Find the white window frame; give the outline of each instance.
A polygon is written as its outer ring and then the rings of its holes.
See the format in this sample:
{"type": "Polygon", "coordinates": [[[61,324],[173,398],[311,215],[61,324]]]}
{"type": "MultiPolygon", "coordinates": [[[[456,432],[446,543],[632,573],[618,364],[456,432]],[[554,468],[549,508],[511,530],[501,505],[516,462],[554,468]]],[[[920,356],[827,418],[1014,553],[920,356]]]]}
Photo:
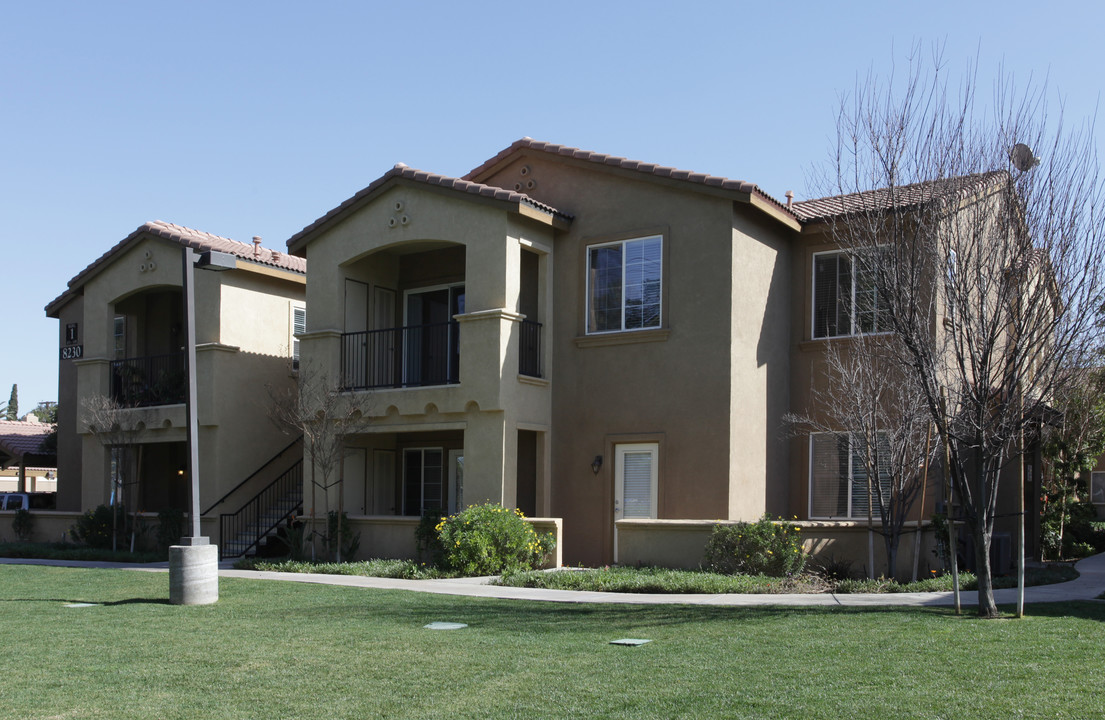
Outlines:
{"type": "Polygon", "coordinates": [[[1105,472],[1101,471],[1092,471],[1090,481],[1090,492],[1091,502],[1096,505],[1105,505],[1105,472]]]}
{"type": "Polygon", "coordinates": [[[290,311],[290,346],[293,370],[298,370],[300,366],[300,341],[297,335],[306,333],[306,309],[305,304],[299,303],[292,303],[290,311]],[[302,330],[297,332],[297,315],[302,315],[302,330]]]}
{"type": "Polygon", "coordinates": [[[587,245],[585,249],[585,280],[584,327],[587,335],[596,335],[626,332],[635,332],[659,329],[663,327],[664,265],[664,236],[659,234],[587,245]],[[626,261],[626,245],[654,240],[660,242],[660,289],[658,314],[656,324],[638,328],[626,328],[626,261]],[[622,250],[621,277],[621,328],[592,331],[590,321],[592,309],[593,290],[592,285],[591,251],[596,248],[620,246],[622,250]]]}
{"type": "Polygon", "coordinates": [[[435,509],[445,512],[448,506],[447,483],[448,477],[446,465],[447,461],[446,451],[441,446],[427,446],[425,447],[411,447],[402,449],[402,481],[401,485],[402,501],[402,514],[408,517],[407,496],[407,474],[408,470],[407,463],[408,453],[418,452],[420,457],[419,498],[419,508],[415,516],[421,516],[426,508],[426,468],[425,457],[427,452],[437,452],[441,458],[440,479],[441,488],[440,507],[435,509]]]}
{"type": "MultiPolygon", "coordinates": [[[[811,282],[810,309],[811,313],[810,338],[817,340],[838,338],[862,335],[871,335],[890,334],[889,330],[876,330],[869,332],[862,332],[857,330],[857,309],[858,305],[856,296],[857,286],[856,260],[851,252],[844,250],[831,250],[812,253],[810,278],[811,282]],[[850,310],[848,318],[849,332],[844,333],[817,335],[817,261],[820,256],[844,256],[850,264],[850,310]]],[[[881,311],[876,303],[875,317],[886,310],[881,311]]],[[[890,246],[878,246],[875,251],[882,251],[890,246]]],[[[839,307],[839,292],[836,300],[839,307]]]]}
{"type": "MultiPolygon", "coordinates": [[[[822,432],[818,433],[810,433],[808,444],[807,517],[811,519],[834,520],[867,520],[867,509],[861,510],[862,514],[857,515],[853,506],[855,498],[853,492],[856,470],[854,464],[855,452],[853,448],[855,433],[844,433],[822,432]],[[814,513],[814,484],[815,462],[814,443],[816,437],[828,436],[837,439],[846,434],[848,438],[848,473],[846,478],[838,478],[838,482],[843,482],[847,484],[848,493],[847,510],[845,515],[819,515],[814,513]]],[[[877,496],[872,486],[872,491],[867,499],[874,519],[881,518],[881,511],[877,501],[877,496]]],[[[878,435],[886,435],[885,431],[879,431],[878,435]]]]}

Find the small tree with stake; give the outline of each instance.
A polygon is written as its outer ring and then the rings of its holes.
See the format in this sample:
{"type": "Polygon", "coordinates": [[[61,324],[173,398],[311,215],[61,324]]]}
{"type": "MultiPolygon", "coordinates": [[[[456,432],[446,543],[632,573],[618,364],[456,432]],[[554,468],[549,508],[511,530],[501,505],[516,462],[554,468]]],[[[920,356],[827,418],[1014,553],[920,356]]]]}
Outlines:
{"type": "Polygon", "coordinates": [[[1105,251],[1105,192],[1089,132],[1069,132],[1060,118],[1049,117],[1043,91],[1018,91],[1011,82],[999,80],[989,109],[976,101],[974,81],[968,77],[956,92],[948,90],[938,57],[931,71],[914,61],[904,86],[868,77],[842,104],[837,126],[838,138],[829,184],[839,205],[829,229],[837,245],[855,250],[857,272],[870,280],[895,341],[896,365],[911,376],[933,424],[947,442],[949,465],[961,516],[974,540],[980,617],[997,617],[989,556],[1002,470],[1024,451],[1024,439],[1072,379],[1068,368],[1085,366],[1094,353],[1102,298],[1105,251]]]}
{"type": "Polygon", "coordinates": [[[303,365],[298,369],[298,385],[289,387],[268,387],[271,402],[270,416],[275,424],[286,432],[302,434],[311,469],[310,533],[305,537],[321,536],[328,556],[332,553],[337,562],[341,562],[344,504],[344,461],[347,439],[352,435],[364,432],[369,423],[367,402],[362,394],[341,392],[332,384],[328,375],[317,371],[309,365],[303,365]],[[315,516],[316,492],[322,492],[325,513],[328,521],[331,508],[331,494],[337,492],[336,532],[330,532],[329,521],[325,533],[318,533],[315,516]]]}
{"type": "MultiPolygon", "coordinates": [[[[112,498],[121,498],[127,486],[138,487],[141,471],[141,445],[136,444],[145,427],[142,421],[142,411],[122,406],[111,398],[99,395],[86,398],[82,403],[85,423],[88,429],[113,456],[112,498]],[[127,477],[131,449],[137,446],[140,450],[134,459],[135,471],[134,479],[128,482],[127,477]]],[[[117,550],[118,503],[112,501],[113,518],[112,551],[117,550]]]]}
{"type": "MultiPolygon", "coordinates": [[[[874,541],[876,519],[883,539],[887,575],[896,577],[898,549],[905,525],[922,490],[928,459],[932,449],[928,415],[910,375],[901,373],[895,365],[892,351],[887,346],[894,338],[881,336],[859,336],[830,342],[825,349],[825,382],[811,393],[812,412],[791,415],[788,419],[795,429],[820,433],[813,442],[828,443],[829,456],[842,451],[850,455],[856,472],[864,480],[853,491],[867,506],[863,509],[868,525],[868,574],[875,578],[874,541]]],[[[833,467],[827,469],[835,487],[838,480],[838,465],[832,462],[833,467]]]]}

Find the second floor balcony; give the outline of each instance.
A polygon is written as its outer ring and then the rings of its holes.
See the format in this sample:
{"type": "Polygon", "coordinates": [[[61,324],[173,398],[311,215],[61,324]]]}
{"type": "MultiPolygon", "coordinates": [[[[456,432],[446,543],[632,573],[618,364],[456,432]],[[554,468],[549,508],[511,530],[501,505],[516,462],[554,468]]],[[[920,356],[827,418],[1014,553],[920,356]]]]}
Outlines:
{"type": "Polygon", "coordinates": [[[184,403],[186,394],[185,356],[183,352],[128,358],[112,361],[110,365],[110,393],[113,400],[123,407],[145,407],[184,403]]]}
{"type": "MultiPolygon", "coordinates": [[[[345,333],[341,337],[341,390],[362,390],[438,386],[460,383],[459,323],[453,320],[448,322],[345,333]]],[[[541,351],[541,323],[521,321],[518,374],[542,378],[541,351]]]]}
{"type": "Polygon", "coordinates": [[[342,334],[341,357],[342,390],[348,390],[434,386],[459,383],[459,324],[455,321],[346,333],[342,334]]]}

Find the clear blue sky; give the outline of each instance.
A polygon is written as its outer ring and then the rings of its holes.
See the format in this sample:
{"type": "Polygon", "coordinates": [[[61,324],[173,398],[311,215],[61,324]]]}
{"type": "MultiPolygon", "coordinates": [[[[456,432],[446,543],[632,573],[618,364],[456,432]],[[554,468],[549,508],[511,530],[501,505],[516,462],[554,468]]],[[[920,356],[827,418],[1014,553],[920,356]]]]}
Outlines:
{"type": "Polygon", "coordinates": [[[777,198],[790,189],[805,198],[810,169],[829,155],[837,98],[870,69],[885,74],[916,43],[941,43],[953,75],[978,56],[984,92],[1000,62],[1020,81],[1050,79],[1051,97],[1065,99],[1067,117],[1083,118],[1096,112],[1105,68],[1105,5],[1100,3],[942,2],[915,3],[737,2],[274,2],[0,2],[0,239],[5,257],[0,292],[5,343],[0,359],[0,403],[18,382],[21,412],[57,397],[58,327],[42,310],[84,266],[147,220],[165,220],[245,241],[258,234],[273,247],[398,163],[459,176],[522,136],[755,182],[777,198]]]}

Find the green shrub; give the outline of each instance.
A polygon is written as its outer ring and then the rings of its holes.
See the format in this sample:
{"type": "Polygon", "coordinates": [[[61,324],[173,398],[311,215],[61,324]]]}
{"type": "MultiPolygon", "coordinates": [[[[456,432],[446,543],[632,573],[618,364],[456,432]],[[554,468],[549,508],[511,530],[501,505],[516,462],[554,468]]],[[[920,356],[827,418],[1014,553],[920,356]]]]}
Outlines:
{"type": "Polygon", "coordinates": [[[426,510],[422,515],[415,531],[418,559],[421,563],[435,567],[443,566],[444,550],[439,537],[437,527],[445,515],[439,510],[426,510]]]}
{"type": "Polygon", "coordinates": [[[705,549],[705,565],[707,570],[724,574],[760,574],[779,577],[800,573],[805,566],[806,556],[802,549],[798,527],[784,521],[774,521],[766,515],[755,523],[742,522],[731,525],[716,524],[705,549]]]}
{"type": "Polygon", "coordinates": [[[86,511],[69,530],[72,538],[93,548],[110,549],[112,545],[112,533],[113,523],[117,522],[116,529],[116,536],[118,547],[124,549],[130,547],[127,540],[131,527],[131,519],[122,505],[112,506],[100,505],[94,509],[86,511]]]}
{"type": "Polygon", "coordinates": [[[26,542],[30,540],[33,533],[34,518],[28,510],[24,509],[19,509],[15,514],[12,521],[12,526],[13,530],[20,541],[26,542]]]}
{"type": "MultiPolygon", "coordinates": [[[[353,558],[360,546],[360,532],[354,533],[349,523],[347,513],[341,512],[340,555],[343,561],[348,561],[353,558]]],[[[338,532],[338,513],[334,511],[328,512],[327,547],[332,551],[337,550],[338,532]]]]}
{"type": "Polygon", "coordinates": [[[161,552],[167,552],[168,548],[179,543],[185,532],[184,528],[185,524],[183,510],[167,509],[158,512],[158,525],[156,533],[157,550],[161,552]]]}
{"type": "Polygon", "coordinates": [[[474,505],[461,512],[444,518],[437,523],[436,530],[442,549],[444,566],[463,575],[471,576],[505,574],[529,570],[538,567],[555,546],[555,539],[551,533],[539,536],[520,510],[510,510],[500,505],[490,504],[474,505]]]}

